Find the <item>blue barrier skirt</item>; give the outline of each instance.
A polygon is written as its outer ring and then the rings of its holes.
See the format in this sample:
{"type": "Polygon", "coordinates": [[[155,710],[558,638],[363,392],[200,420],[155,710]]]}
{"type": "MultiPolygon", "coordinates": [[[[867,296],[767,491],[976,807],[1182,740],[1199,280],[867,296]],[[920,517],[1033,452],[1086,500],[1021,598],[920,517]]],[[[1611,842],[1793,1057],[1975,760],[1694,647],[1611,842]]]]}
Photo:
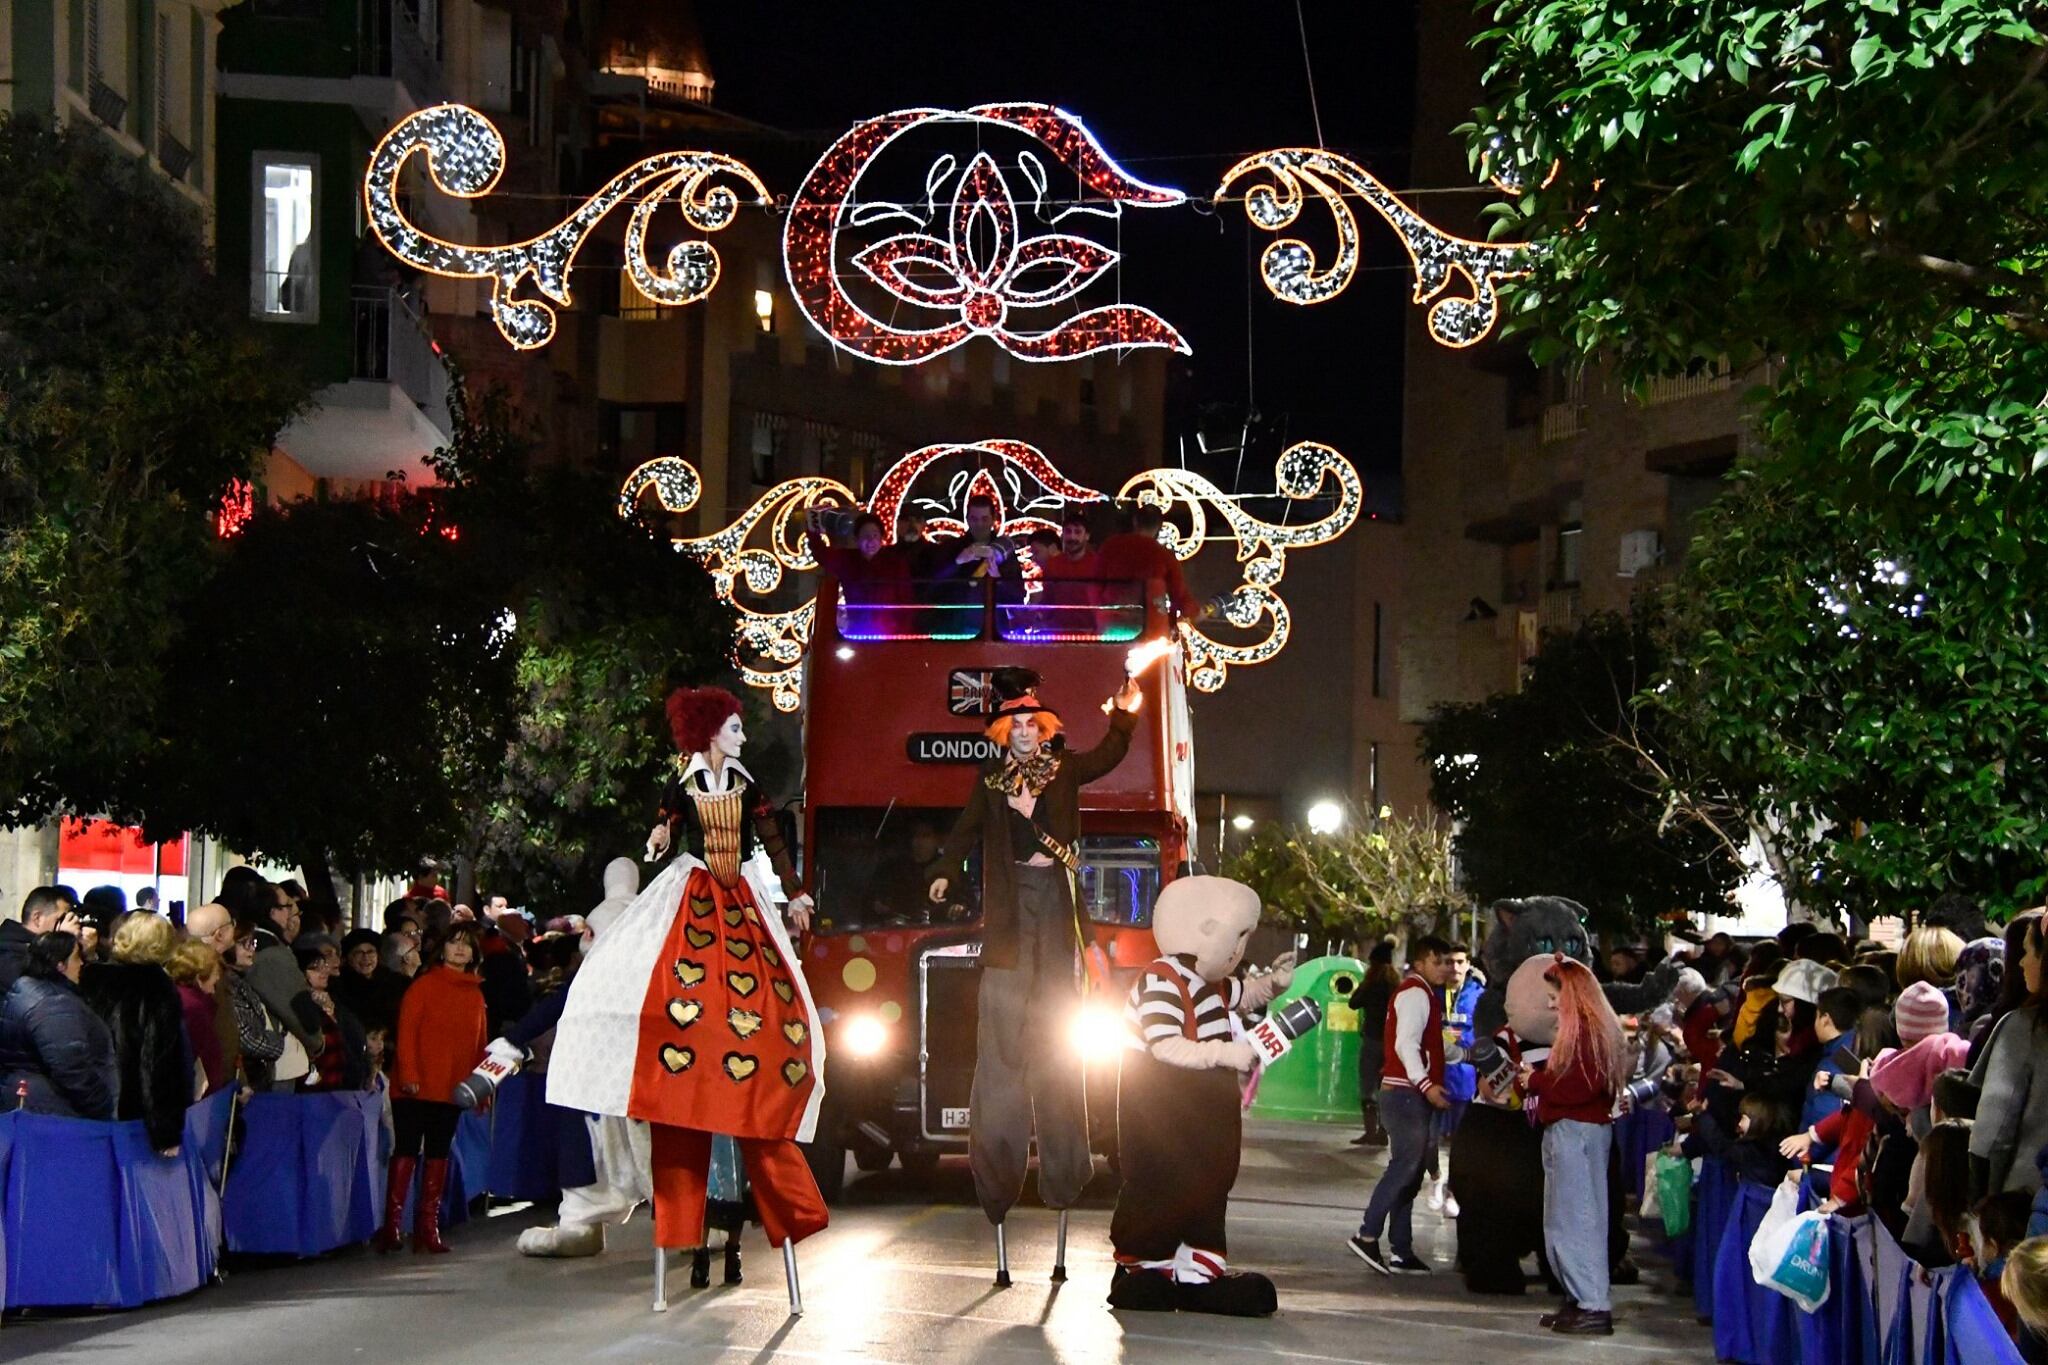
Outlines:
{"type": "Polygon", "coordinates": [[[315,1256],[370,1238],[377,1228],[384,1192],[381,1096],[371,1091],[257,1094],[246,1101],[243,1144],[229,1172],[225,1204],[228,1248],[240,1254],[315,1256]]]}
{"type": "MultiPolygon", "coordinates": [[[[1791,1299],[1754,1281],[1748,1261],[1749,1246],[1771,1204],[1773,1188],[1741,1181],[1715,1259],[1713,1333],[1716,1359],[1747,1365],[1793,1365],[1802,1360],[1798,1318],[1805,1316],[1791,1299]]],[[[1814,1361],[1811,1365],[1833,1365],[1826,1361],[1814,1361]]]]}
{"type": "Polygon", "coordinates": [[[1868,1275],[1876,1239],[1887,1236],[1872,1215],[1866,1214],[1853,1218],[1830,1216],[1827,1254],[1830,1291],[1828,1299],[1813,1314],[1798,1313],[1798,1327],[1803,1359],[1816,1365],[1882,1365],[1882,1336],[1874,1292],[1868,1275]]]}
{"type": "Polygon", "coordinates": [[[596,1180],[588,1129],[583,1114],[546,1103],[546,1074],[521,1072],[500,1085],[492,1108],[488,1186],[490,1194],[505,1199],[547,1202],[557,1198],[563,1189],[590,1185],[596,1180]]]}
{"type": "Polygon", "coordinates": [[[1701,1319],[1712,1319],[1715,1303],[1715,1267],[1720,1245],[1734,1205],[1737,1178],[1724,1162],[1711,1157],[1703,1159],[1697,1186],[1697,1204],[1693,1216],[1691,1274],[1696,1310],[1701,1319]]]}
{"type": "Polygon", "coordinates": [[[1943,1350],[1929,1365],[2022,1365],[2022,1355],[2004,1328],[1971,1271],[1965,1267],[1954,1267],[1939,1273],[1948,1276],[1947,1284],[1939,1289],[1943,1330],[1943,1350]]]}
{"type": "Polygon", "coordinates": [[[0,1213],[0,1245],[4,1245],[5,1307],[130,1307],[191,1292],[210,1280],[215,1268],[220,1217],[213,1186],[227,1131],[232,1092],[221,1092],[189,1110],[178,1157],[162,1158],[153,1151],[140,1121],[106,1122],[15,1112],[0,1115],[0,1181],[4,1181],[4,1213],[0,1213]]]}
{"type": "Polygon", "coordinates": [[[1677,1132],[1671,1114],[1662,1110],[1632,1110],[1614,1123],[1614,1141],[1620,1163],[1625,1188],[1631,1199],[1631,1207],[1639,1205],[1644,1192],[1642,1186],[1645,1162],[1648,1156],[1670,1142],[1677,1132]]]}

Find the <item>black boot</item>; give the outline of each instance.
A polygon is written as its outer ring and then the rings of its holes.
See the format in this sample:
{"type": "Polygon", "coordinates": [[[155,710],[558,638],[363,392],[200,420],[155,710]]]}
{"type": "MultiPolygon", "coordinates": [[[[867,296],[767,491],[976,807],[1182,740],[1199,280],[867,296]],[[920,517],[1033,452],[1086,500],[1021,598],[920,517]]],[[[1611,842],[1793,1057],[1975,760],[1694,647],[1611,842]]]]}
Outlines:
{"type": "Polygon", "coordinates": [[[736,1234],[727,1241],[724,1250],[724,1269],[723,1282],[727,1285],[736,1285],[742,1283],[741,1247],[736,1234]]]}
{"type": "Polygon", "coordinates": [[[1248,1317],[1272,1315],[1277,1309],[1277,1295],[1271,1279],[1254,1272],[1230,1271],[1205,1284],[1176,1283],[1178,1307],[1181,1311],[1248,1317]]]}
{"type": "Polygon", "coordinates": [[[708,1288],[710,1282],[710,1251],[708,1247],[698,1247],[691,1250],[690,1287],[696,1289],[708,1288]]]}
{"type": "Polygon", "coordinates": [[[1170,1275],[1156,1271],[1131,1269],[1119,1264],[1114,1271],[1108,1298],[1109,1305],[1114,1309],[1145,1312],[1171,1312],[1177,1307],[1176,1287],[1170,1275]]]}

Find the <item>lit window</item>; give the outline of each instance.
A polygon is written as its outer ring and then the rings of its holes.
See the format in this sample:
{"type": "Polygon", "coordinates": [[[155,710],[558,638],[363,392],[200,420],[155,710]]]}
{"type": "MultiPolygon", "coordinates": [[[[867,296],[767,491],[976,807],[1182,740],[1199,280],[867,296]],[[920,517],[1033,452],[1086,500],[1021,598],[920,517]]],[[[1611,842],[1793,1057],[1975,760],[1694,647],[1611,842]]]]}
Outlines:
{"type": "Polygon", "coordinates": [[[620,298],[619,315],[622,319],[633,321],[652,321],[661,318],[661,306],[659,302],[640,288],[630,270],[622,268],[619,277],[620,298]]]}
{"type": "Polygon", "coordinates": [[[756,289],[753,294],[754,313],[761,331],[765,333],[773,333],[775,312],[773,291],[766,289],[756,289]]]}
{"type": "Polygon", "coordinates": [[[257,153],[253,171],[254,206],[252,228],[252,313],[266,318],[308,323],[318,321],[318,246],[315,228],[317,189],[317,163],[312,157],[257,153]]]}

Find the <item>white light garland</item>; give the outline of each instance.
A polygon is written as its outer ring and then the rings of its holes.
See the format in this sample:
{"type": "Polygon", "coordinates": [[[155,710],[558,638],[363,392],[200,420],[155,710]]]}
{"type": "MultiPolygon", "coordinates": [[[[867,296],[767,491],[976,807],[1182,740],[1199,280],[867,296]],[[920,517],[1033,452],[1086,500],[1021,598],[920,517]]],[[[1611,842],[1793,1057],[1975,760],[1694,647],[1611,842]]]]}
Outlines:
{"type": "MultiPolygon", "coordinates": [[[[1117,496],[1186,514],[1191,526],[1185,535],[1169,520],[1160,536],[1179,560],[1189,560],[1214,538],[1232,543],[1243,566],[1241,584],[1220,601],[1219,614],[1231,626],[1250,631],[1268,622],[1264,635],[1249,644],[1227,644],[1184,622],[1180,631],[1191,683],[1201,692],[1218,692],[1232,667],[1267,663],[1286,645],[1292,617],[1277,589],[1284,575],[1287,551],[1328,543],[1354,525],[1363,508],[1364,487],[1353,465],[1332,446],[1304,441],[1285,450],[1275,465],[1276,495],[1292,501],[1336,497],[1329,514],[1297,525],[1278,525],[1250,515],[1236,498],[1200,476],[1178,468],[1153,469],[1129,479],[1117,496]],[[1227,522],[1228,533],[1210,534],[1208,504],[1227,522]]],[[[801,669],[816,626],[816,598],[786,610],[759,612],[738,599],[741,592],[762,597],[779,589],[787,572],[810,572],[819,566],[802,531],[804,515],[826,498],[846,508],[860,505],[850,490],[836,480],[812,476],[778,483],[725,528],[705,536],[672,538],[673,547],[703,562],[720,597],[736,606],[735,658],[745,682],[769,692],[778,710],[795,711],[801,705],[801,669]],[[757,532],[766,532],[766,548],[747,545],[757,532]]],[[[1105,502],[1103,493],[1068,481],[1038,449],[1020,441],[993,439],[968,444],[927,446],[904,456],[879,481],[869,506],[893,539],[897,515],[907,501],[942,513],[927,522],[927,534],[963,531],[965,503],[978,494],[996,499],[998,534],[1015,535],[1038,526],[1053,526],[1069,504],[1105,502]],[[951,476],[944,497],[913,497],[919,479],[938,478],[942,459],[973,459],[976,472],[951,476]]],[[[629,519],[648,492],[668,514],[687,513],[701,496],[701,480],[687,461],[667,456],[636,467],[622,487],[618,511],[629,519]]]]}
{"type": "Polygon", "coordinates": [[[626,234],[626,265],[636,287],[660,305],[683,305],[701,300],[716,286],[720,258],[708,242],[688,241],[672,247],[659,270],[647,258],[647,231],[655,210],[672,195],[689,225],[702,232],[716,231],[734,221],[741,199],[730,187],[708,183],[723,174],[745,183],[755,202],[766,203],[768,190],[744,163],[716,153],[678,151],[647,158],[620,172],[553,229],[526,241],[491,247],[467,246],[438,238],[413,224],[399,202],[399,181],[411,156],[422,151],[434,186],[452,196],[471,199],[488,195],[505,169],[505,143],[487,117],[464,105],[444,104],[417,111],[394,126],[374,149],[363,184],[365,211],[373,232],[395,256],[420,270],[448,278],[491,280],[490,316],[508,343],[521,350],[544,346],[555,334],[556,314],[544,301],[514,297],[524,280],[557,305],[571,307],[570,272],[576,255],[600,221],[623,201],[636,200],[626,234]]]}
{"type": "Polygon", "coordinates": [[[1450,234],[1428,222],[1364,168],[1346,158],[1317,149],[1295,148],[1264,152],[1242,160],[1225,174],[1215,194],[1220,199],[1236,182],[1257,171],[1271,175],[1272,184],[1255,183],[1243,196],[1248,218],[1261,229],[1274,232],[1293,224],[1306,200],[1304,187],[1322,201],[1332,214],[1338,248],[1328,268],[1319,268],[1313,249],[1297,238],[1283,238],[1268,245],[1261,257],[1261,276],[1274,297],[1298,305],[1314,305],[1336,297],[1356,278],[1361,231],[1346,194],[1365,200],[1400,236],[1415,272],[1414,302],[1436,301],[1426,314],[1429,331],[1440,344],[1457,349],[1473,345],[1490,333],[1499,318],[1498,282],[1529,274],[1538,243],[1484,243],[1450,234]],[[1450,285],[1454,275],[1464,277],[1471,296],[1438,298],[1450,285]]]}

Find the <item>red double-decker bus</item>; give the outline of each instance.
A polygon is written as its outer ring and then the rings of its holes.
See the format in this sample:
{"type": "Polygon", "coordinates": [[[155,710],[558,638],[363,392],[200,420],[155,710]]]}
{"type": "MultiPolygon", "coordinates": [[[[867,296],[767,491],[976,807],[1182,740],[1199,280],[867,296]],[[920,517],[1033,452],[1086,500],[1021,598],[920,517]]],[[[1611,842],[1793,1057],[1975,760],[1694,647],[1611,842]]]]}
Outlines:
{"type": "MultiPolygon", "coordinates": [[[[980,881],[978,854],[941,907],[929,901],[926,871],[993,748],[982,732],[995,703],[988,675],[1005,665],[1035,668],[1045,679],[1039,695],[1063,716],[1067,741],[1077,750],[1093,746],[1109,727],[1101,704],[1121,687],[1132,647],[1168,636],[1174,625],[1136,584],[1094,584],[1062,604],[1008,579],[897,586],[890,601],[846,601],[829,577],[820,584],[804,722],[806,851],[817,916],[802,949],[806,974],[827,1030],[826,1100],[813,1156],[829,1198],[836,1193],[848,1149],[862,1170],[883,1170],[894,1156],[912,1173],[929,1173],[944,1153],[965,1150],[976,1048],[980,881]]],[[[1093,945],[1090,1001],[1076,1017],[1045,1022],[1096,1065],[1089,1066],[1092,1121],[1101,1140],[1113,1132],[1115,1059],[1122,1040],[1121,999],[1132,975],[1157,955],[1149,920],[1158,889],[1191,858],[1192,747],[1179,652],[1173,651],[1138,672],[1145,698],[1128,756],[1111,774],[1082,790],[1080,902],[1093,945]]]]}

